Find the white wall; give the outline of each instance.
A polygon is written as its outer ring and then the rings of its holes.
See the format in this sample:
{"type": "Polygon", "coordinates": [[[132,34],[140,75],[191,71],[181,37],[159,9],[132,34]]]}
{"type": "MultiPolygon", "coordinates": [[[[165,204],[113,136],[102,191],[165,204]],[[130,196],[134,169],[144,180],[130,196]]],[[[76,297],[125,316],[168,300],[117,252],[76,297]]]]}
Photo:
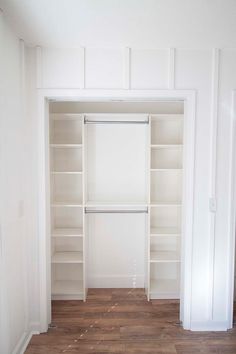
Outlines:
{"type": "Polygon", "coordinates": [[[31,125],[25,113],[24,102],[24,44],[14,35],[0,13],[0,48],[1,58],[0,67],[1,96],[0,105],[0,158],[1,162],[0,175],[0,182],[1,246],[0,272],[1,277],[0,292],[1,297],[0,308],[1,327],[0,332],[0,350],[1,354],[19,353],[30,334],[29,293],[29,248],[31,233],[31,202],[30,187],[31,151],[29,138],[31,125]]]}
{"type": "Polygon", "coordinates": [[[126,46],[141,48],[186,47],[190,48],[229,47],[236,47],[236,38],[234,34],[236,30],[236,4],[235,0],[118,0],[50,0],[0,0],[1,5],[12,24],[16,28],[18,35],[29,43],[44,46],[64,48],[75,48],[80,45],[88,47],[112,47],[119,48],[126,46]]]}

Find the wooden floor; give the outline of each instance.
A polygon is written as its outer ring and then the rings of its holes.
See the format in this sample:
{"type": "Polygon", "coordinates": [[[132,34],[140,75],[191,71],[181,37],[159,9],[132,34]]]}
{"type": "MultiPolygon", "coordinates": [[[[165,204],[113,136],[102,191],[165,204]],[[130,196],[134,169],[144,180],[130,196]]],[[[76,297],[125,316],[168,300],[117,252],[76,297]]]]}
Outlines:
{"type": "Polygon", "coordinates": [[[54,301],[52,308],[53,328],[49,329],[48,334],[34,335],[25,353],[30,354],[42,354],[77,353],[81,354],[96,353],[121,353],[146,354],[151,353],[160,354],[190,354],[195,353],[236,354],[236,329],[226,332],[196,332],[184,331],[179,324],[179,303],[175,300],[155,300],[147,302],[143,289],[90,289],[87,302],[75,301],[54,301]]]}

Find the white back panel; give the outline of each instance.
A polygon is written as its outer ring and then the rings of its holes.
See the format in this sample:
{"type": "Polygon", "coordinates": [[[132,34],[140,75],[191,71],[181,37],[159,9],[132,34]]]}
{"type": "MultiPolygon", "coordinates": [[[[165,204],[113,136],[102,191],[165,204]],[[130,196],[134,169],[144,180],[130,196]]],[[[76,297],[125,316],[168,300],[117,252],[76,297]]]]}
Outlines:
{"type": "Polygon", "coordinates": [[[95,287],[144,287],[145,233],[145,214],[93,214],[87,216],[88,220],[89,251],[88,280],[88,287],[95,287]]]}
{"type": "Polygon", "coordinates": [[[146,178],[147,126],[146,124],[87,124],[87,170],[88,191],[87,200],[96,202],[143,203],[146,201],[146,178]]]}

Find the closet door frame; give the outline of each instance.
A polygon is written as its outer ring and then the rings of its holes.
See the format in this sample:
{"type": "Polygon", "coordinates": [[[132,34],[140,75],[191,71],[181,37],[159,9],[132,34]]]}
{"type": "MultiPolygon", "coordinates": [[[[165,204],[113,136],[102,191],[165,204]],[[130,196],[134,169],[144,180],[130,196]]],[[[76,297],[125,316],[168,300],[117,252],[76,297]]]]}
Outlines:
{"type": "Polygon", "coordinates": [[[101,101],[105,102],[122,100],[135,102],[172,101],[184,101],[184,140],[183,163],[184,167],[183,180],[183,202],[182,233],[181,265],[180,318],[184,329],[191,329],[192,268],[193,218],[194,191],[195,149],[195,124],[196,102],[196,90],[111,90],[47,89],[40,89],[38,92],[38,116],[37,125],[38,139],[37,143],[38,155],[38,192],[37,201],[38,207],[39,267],[39,290],[40,332],[46,332],[51,321],[51,271],[50,228],[50,200],[49,193],[50,189],[49,174],[49,101],[101,101]]]}
{"type": "Polygon", "coordinates": [[[233,328],[234,316],[234,302],[236,287],[236,271],[235,262],[236,254],[235,256],[236,248],[236,90],[232,90],[231,123],[231,129],[230,144],[231,148],[230,155],[230,177],[229,183],[231,199],[231,202],[229,206],[230,210],[229,217],[229,235],[230,237],[228,247],[229,256],[228,263],[228,284],[229,284],[227,313],[228,317],[228,327],[229,329],[233,328]]]}

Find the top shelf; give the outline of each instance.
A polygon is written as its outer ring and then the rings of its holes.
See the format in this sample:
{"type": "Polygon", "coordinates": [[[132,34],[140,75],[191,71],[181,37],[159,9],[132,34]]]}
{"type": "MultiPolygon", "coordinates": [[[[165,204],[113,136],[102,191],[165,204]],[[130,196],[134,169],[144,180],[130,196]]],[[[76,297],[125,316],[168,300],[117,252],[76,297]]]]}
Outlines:
{"type": "Polygon", "coordinates": [[[50,116],[51,120],[58,121],[67,121],[65,122],[72,121],[80,121],[82,124],[84,116],[83,114],[71,113],[51,113],[50,116]]]}
{"type": "Polygon", "coordinates": [[[151,115],[151,145],[154,146],[181,146],[183,143],[183,115],[151,115]]]}
{"type": "Polygon", "coordinates": [[[77,146],[82,144],[83,126],[82,121],[83,123],[83,115],[59,114],[51,114],[50,117],[50,143],[56,147],[61,146],[65,147],[70,145],[77,146]]]}

